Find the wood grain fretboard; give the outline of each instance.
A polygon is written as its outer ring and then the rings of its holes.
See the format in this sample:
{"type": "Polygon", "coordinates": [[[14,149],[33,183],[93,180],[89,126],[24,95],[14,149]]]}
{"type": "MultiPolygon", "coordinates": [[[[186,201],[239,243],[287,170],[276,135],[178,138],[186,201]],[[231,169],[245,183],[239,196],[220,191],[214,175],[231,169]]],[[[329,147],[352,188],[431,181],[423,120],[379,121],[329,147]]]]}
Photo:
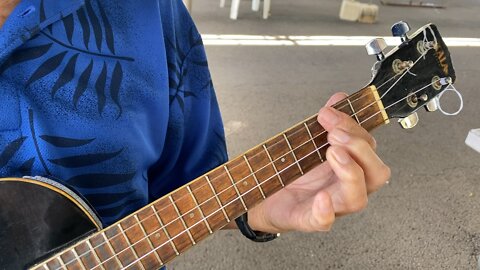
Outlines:
{"type": "MultiPolygon", "coordinates": [[[[139,210],[107,228],[77,243],[38,265],[33,269],[157,269],[230,222],[310,170],[325,161],[328,145],[326,132],[318,123],[315,115],[257,146],[238,157],[211,171],[195,180],[139,210]]],[[[375,87],[369,86],[332,106],[349,115],[369,131],[389,121],[375,87]]]]}

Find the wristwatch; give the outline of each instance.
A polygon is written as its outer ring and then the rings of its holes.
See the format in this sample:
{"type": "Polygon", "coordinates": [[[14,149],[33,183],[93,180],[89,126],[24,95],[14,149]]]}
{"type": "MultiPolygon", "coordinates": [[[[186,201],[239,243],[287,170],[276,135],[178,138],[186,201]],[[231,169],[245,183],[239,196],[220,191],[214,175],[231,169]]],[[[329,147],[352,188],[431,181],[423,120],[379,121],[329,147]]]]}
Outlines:
{"type": "Polygon", "coordinates": [[[246,237],[251,240],[255,242],[268,242],[273,240],[280,236],[280,233],[275,234],[256,231],[252,230],[248,223],[248,213],[246,213],[235,219],[235,221],[241,233],[246,237]]]}

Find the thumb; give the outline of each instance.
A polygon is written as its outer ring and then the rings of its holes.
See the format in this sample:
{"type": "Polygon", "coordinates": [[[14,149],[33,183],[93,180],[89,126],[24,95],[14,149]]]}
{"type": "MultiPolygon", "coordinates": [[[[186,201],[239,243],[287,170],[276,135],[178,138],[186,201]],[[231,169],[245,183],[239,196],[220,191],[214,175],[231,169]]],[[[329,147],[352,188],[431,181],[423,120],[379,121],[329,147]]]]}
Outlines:
{"type": "Polygon", "coordinates": [[[329,231],[331,228],[335,219],[335,213],[332,200],[329,194],[325,191],[319,191],[313,199],[311,214],[309,223],[311,227],[310,230],[313,231],[329,231]]]}

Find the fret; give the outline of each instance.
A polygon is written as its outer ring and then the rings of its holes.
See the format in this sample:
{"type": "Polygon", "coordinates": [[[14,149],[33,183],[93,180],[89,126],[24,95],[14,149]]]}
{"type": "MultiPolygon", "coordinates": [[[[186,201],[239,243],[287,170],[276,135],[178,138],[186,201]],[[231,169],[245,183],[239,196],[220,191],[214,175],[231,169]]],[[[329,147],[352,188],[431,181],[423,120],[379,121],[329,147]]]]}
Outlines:
{"type": "Polygon", "coordinates": [[[177,249],[174,243],[162,221],[158,215],[156,210],[152,204],[152,209],[160,225],[168,239],[167,242],[171,242],[170,243],[175,252],[177,256],[180,254],[177,249]]]}
{"type": "Polygon", "coordinates": [[[386,123],[388,123],[388,117],[384,112],[383,108],[383,104],[377,99],[378,95],[375,86],[370,86],[350,96],[349,98],[362,97],[361,99],[357,98],[354,103],[351,104],[354,111],[355,116],[358,121],[360,125],[368,131],[370,131],[374,128],[386,123]]]}
{"type": "MultiPolygon", "coordinates": [[[[132,244],[125,233],[125,232],[119,222],[117,225],[117,226],[120,231],[120,232],[127,243],[128,247],[132,252],[133,256],[135,256],[135,259],[138,260],[138,255],[134,248],[132,244]]],[[[142,264],[140,261],[140,266],[144,269],[142,264]]],[[[110,242],[109,243],[111,246],[110,242]]]]}
{"type": "MultiPolygon", "coordinates": [[[[154,213],[153,207],[142,208],[137,214],[138,218],[141,224],[141,226],[134,225],[139,228],[138,235],[146,234],[147,238],[144,242],[145,246],[143,250],[150,249],[149,241],[153,247],[154,254],[149,254],[145,260],[144,258],[144,264],[153,266],[145,267],[148,269],[153,268],[157,269],[160,265],[154,261],[160,261],[164,265],[170,260],[177,256],[176,255],[175,251],[170,244],[167,243],[168,238],[163,232],[160,224],[154,213]],[[152,257],[157,257],[161,260],[152,257]]],[[[145,250],[143,252],[139,254],[145,254],[145,250]]],[[[139,222],[135,221],[136,225],[139,222]]]]}
{"type": "Polygon", "coordinates": [[[304,173],[295,154],[294,150],[293,150],[291,145],[285,133],[283,133],[283,136],[289,147],[290,151],[291,151],[296,163],[299,169],[301,174],[303,175],[304,173]]]}
{"type": "Polygon", "coordinates": [[[304,125],[308,133],[310,138],[314,145],[317,153],[318,153],[319,159],[320,157],[321,162],[324,162],[323,158],[319,150],[320,150],[316,144],[314,139],[308,126],[305,121],[304,124],[304,125]]]}
{"type": "Polygon", "coordinates": [[[375,100],[379,110],[380,111],[385,124],[388,124],[390,121],[385,109],[382,101],[380,97],[376,88],[372,86],[371,88],[370,88],[372,92],[374,97],[372,98],[375,100]]]}
{"type": "Polygon", "coordinates": [[[60,257],[62,256],[58,256],[57,259],[58,260],[60,264],[62,269],[66,269],[67,270],[67,268],[62,258],[60,257]]]}
{"type": "Polygon", "coordinates": [[[74,253],[77,254],[78,258],[82,262],[85,269],[91,269],[98,266],[97,262],[95,258],[91,249],[90,249],[85,241],[76,244],[73,248],[74,253]]]}
{"type": "Polygon", "coordinates": [[[43,266],[46,270],[50,270],[50,269],[45,263],[43,266]]]}
{"type": "MultiPolygon", "coordinates": [[[[191,189],[191,191],[195,198],[202,213],[206,220],[212,232],[214,232],[222,227],[227,224],[227,220],[222,210],[221,211],[222,206],[215,197],[215,194],[212,189],[208,182],[206,177],[202,176],[197,180],[192,182],[188,185],[191,189]]],[[[208,226],[205,232],[208,233],[208,226]]],[[[199,216],[201,215],[199,212],[199,216]]]]}
{"type": "Polygon", "coordinates": [[[67,269],[63,266],[62,265],[60,261],[57,257],[55,257],[53,258],[49,261],[47,263],[48,268],[57,270],[58,269],[67,269]]]}
{"type": "Polygon", "coordinates": [[[78,255],[74,248],[72,250],[71,248],[72,254],[73,252],[75,258],[79,263],[82,269],[85,270],[86,270],[85,266],[78,255]]]}
{"type": "Polygon", "coordinates": [[[169,196],[169,198],[172,204],[175,209],[175,210],[185,229],[193,245],[197,244],[196,243],[187,226],[184,219],[183,219],[182,215],[179,210],[172,197],[173,196],[169,196]]]}
{"type": "Polygon", "coordinates": [[[249,162],[247,157],[245,156],[247,155],[243,155],[243,159],[244,158],[249,169],[258,187],[263,198],[264,199],[266,199],[266,197],[262,188],[249,162]]]}
{"type": "Polygon", "coordinates": [[[187,186],[187,189],[189,193],[196,205],[196,208],[198,208],[201,215],[202,219],[204,222],[210,234],[212,234],[213,233],[211,228],[209,224],[207,219],[206,219],[202,209],[199,205],[198,202],[191,189],[190,186],[187,186]]]}
{"type": "Polygon", "coordinates": [[[106,261],[111,259],[114,258],[118,264],[119,265],[122,267],[124,266],[118,258],[115,252],[104,232],[101,232],[100,234],[103,238],[104,239],[106,244],[112,252],[112,257],[108,258],[106,261]]]}
{"type": "MultiPolygon", "coordinates": [[[[246,156],[253,171],[266,197],[268,197],[276,192],[282,188],[281,181],[277,180],[278,175],[275,171],[274,164],[272,164],[265,150],[261,145],[251,150],[246,156]]],[[[263,198],[260,192],[259,197],[263,198]]]]}
{"type": "Polygon", "coordinates": [[[134,215],[137,225],[138,224],[142,231],[144,236],[144,238],[146,238],[150,246],[152,251],[153,251],[155,257],[160,264],[161,267],[163,264],[162,260],[161,260],[156,251],[154,246],[145,230],[144,226],[143,225],[139,219],[137,215],[134,215]]]}
{"type": "Polygon", "coordinates": [[[230,223],[230,220],[227,214],[226,213],[222,203],[219,198],[213,186],[212,185],[210,180],[208,176],[206,174],[205,176],[206,180],[212,191],[222,211],[228,223],[230,223]]]}
{"type": "Polygon", "coordinates": [[[264,143],[263,146],[263,147],[265,151],[266,152],[269,159],[272,164],[276,174],[277,175],[280,182],[282,186],[282,187],[286,187],[285,186],[281,177],[273,161],[272,157],[271,157],[269,152],[268,152],[267,148],[264,143]]]}
{"type": "Polygon", "coordinates": [[[223,166],[225,170],[226,171],[229,178],[232,183],[233,186],[246,212],[248,209],[236,185],[236,184],[233,179],[227,167],[225,166],[223,166]]]}
{"type": "Polygon", "coordinates": [[[358,117],[356,112],[355,111],[351,102],[349,99],[350,98],[346,98],[347,101],[352,111],[352,113],[355,118],[357,122],[357,123],[361,125],[361,123],[358,117]]]}
{"type": "Polygon", "coordinates": [[[90,239],[86,240],[85,242],[87,245],[91,253],[92,252],[93,254],[95,259],[98,263],[98,264],[101,268],[105,270],[105,268],[104,268],[100,259],[96,253],[94,248],[93,247],[90,242],[90,239]]]}

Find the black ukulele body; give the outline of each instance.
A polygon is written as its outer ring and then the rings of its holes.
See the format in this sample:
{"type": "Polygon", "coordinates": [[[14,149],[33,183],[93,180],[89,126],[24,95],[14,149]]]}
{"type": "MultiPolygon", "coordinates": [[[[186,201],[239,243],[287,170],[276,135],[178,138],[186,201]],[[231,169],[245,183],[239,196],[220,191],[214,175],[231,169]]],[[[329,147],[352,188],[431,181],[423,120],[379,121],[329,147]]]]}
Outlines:
{"type": "Polygon", "coordinates": [[[101,229],[101,224],[97,216],[85,202],[77,195],[67,188],[46,178],[5,178],[0,180],[0,269],[12,270],[21,269],[27,269],[70,244],[88,235],[101,229]]]}

